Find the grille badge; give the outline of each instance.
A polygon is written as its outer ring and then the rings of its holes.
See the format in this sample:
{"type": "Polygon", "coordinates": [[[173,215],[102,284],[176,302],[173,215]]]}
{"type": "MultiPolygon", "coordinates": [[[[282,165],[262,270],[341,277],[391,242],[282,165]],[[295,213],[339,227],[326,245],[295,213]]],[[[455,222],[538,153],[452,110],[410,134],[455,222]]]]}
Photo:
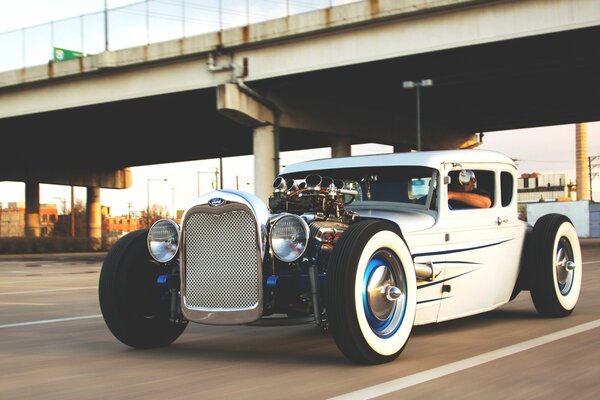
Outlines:
{"type": "Polygon", "coordinates": [[[213,198],[208,201],[208,203],[209,205],[214,207],[215,206],[219,206],[225,203],[225,200],[221,198],[213,198]]]}

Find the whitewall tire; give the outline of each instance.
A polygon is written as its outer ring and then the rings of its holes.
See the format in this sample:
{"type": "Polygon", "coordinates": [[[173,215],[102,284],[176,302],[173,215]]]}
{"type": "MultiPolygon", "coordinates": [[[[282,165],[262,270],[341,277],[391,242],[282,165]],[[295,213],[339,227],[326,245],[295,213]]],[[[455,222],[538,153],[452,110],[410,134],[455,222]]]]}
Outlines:
{"type": "Polygon", "coordinates": [[[350,359],[358,363],[377,364],[390,361],[398,357],[408,340],[413,326],[416,310],[416,279],[411,254],[397,227],[388,222],[372,220],[360,222],[351,226],[336,245],[331,257],[327,273],[327,315],[331,332],[340,350],[350,359]]]}
{"type": "Polygon", "coordinates": [[[557,214],[548,214],[539,219],[535,224],[532,234],[529,261],[530,272],[529,277],[530,291],[535,307],[540,314],[551,317],[562,317],[570,314],[576,306],[581,289],[583,268],[582,267],[582,257],[577,233],[572,223],[566,216],[557,214]]]}

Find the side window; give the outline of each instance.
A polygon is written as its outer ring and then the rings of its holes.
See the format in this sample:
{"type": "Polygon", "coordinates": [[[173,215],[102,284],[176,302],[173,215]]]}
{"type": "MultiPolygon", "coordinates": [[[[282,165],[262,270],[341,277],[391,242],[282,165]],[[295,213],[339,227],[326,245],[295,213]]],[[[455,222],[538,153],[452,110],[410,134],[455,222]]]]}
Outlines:
{"type": "Polygon", "coordinates": [[[514,180],[513,175],[508,172],[503,171],[500,178],[501,180],[501,198],[502,202],[501,203],[504,208],[512,203],[513,196],[514,180]]]}
{"type": "Polygon", "coordinates": [[[459,176],[462,172],[458,170],[449,172],[450,179],[450,183],[448,187],[448,207],[453,210],[462,209],[485,208],[492,207],[495,203],[495,172],[486,170],[471,170],[467,170],[465,175],[470,177],[471,184],[461,185],[459,176]],[[482,204],[477,198],[478,197],[489,199],[482,204]]]}

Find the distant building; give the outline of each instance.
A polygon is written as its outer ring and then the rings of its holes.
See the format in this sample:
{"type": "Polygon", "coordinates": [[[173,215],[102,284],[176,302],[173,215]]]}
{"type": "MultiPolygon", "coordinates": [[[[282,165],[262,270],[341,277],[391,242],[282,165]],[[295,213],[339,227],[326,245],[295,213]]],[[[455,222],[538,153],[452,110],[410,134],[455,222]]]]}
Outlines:
{"type": "MultiPolygon", "coordinates": [[[[0,208],[0,237],[25,237],[25,204],[21,202],[9,202],[6,208],[0,208]]],[[[40,204],[39,208],[40,222],[40,228],[41,236],[49,236],[58,220],[58,210],[56,204],[40,204]]]]}
{"type": "Polygon", "coordinates": [[[120,236],[126,233],[145,228],[145,222],[141,218],[133,217],[120,217],[104,216],[102,225],[104,232],[110,235],[118,234],[116,235],[120,236]]]}
{"type": "Polygon", "coordinates": [[[575,200],[575,185],[569,181],[567,184],[567,178],[565,174],[552,174],[544,175],[535,172],[533,173],[524,173],[518,180],[518,203],[525,203],[563,201],[575,200]]]}

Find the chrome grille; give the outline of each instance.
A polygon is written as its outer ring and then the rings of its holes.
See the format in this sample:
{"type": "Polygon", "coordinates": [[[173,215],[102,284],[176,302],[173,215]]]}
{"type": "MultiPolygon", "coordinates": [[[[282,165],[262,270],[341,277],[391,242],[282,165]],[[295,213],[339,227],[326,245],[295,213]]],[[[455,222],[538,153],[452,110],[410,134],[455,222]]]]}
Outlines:
{"type": "Polygon", "coordinates": [[[192,214],[186,220],[184,227],[183,245],[185,270],[184,274],[185,284],[185,307],[209,309],[241,309],[255,307],[259,300],[259,250],[256,240],[256,224],[252,214],[242,209],[223,207],[226,212],[218,213],[212,208],[192,214]]]}

